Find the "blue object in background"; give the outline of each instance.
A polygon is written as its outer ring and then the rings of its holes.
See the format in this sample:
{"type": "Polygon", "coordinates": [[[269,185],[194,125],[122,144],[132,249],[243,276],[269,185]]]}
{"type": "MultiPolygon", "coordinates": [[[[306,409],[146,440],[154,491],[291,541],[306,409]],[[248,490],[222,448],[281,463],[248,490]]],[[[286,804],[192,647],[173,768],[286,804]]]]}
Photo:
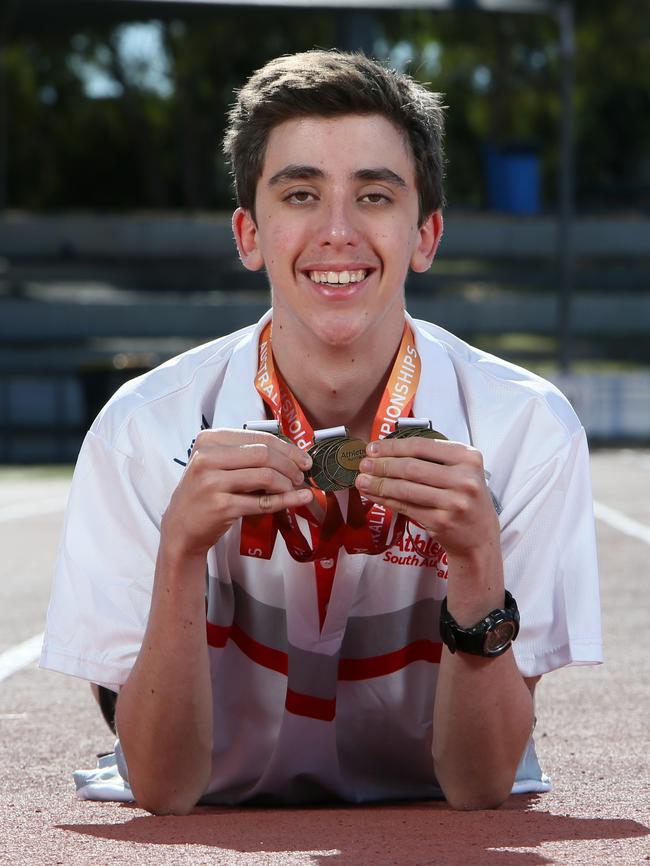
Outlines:
{"type": "Polygon", "coordinates": [[[525,147],[513,147],[498,148],[487,146],[485,152],[485,166],[487,181],[488,207],[496,210],[519,214],[537,214],[541,211],[539,155],[535,150],[525,147]]]}

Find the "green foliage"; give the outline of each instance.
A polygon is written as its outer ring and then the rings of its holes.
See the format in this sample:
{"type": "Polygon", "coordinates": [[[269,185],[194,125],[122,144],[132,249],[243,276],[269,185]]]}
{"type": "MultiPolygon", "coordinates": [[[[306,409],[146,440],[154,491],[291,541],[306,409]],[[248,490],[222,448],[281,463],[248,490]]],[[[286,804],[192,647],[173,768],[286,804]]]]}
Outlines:
{"type": "Polygon", "coordinates": [[[587,204],[598,207],[621,204],[650,206],[650,4],[645,0],[632,0],[626,3],[608,3],[604,9],[602,4],[581,0],[577,4],[577,71],[578,137],[578,196],[587,204]]]}
{"type": "Polygon", "coordinates": [[[273,10],[261,10],[243,20],[241,10],[222,6],[216,14],[187,21],[167,21],[162,25],[163,41],[169,61],[172,92],[167,96],[142,85],[120,55],[116,28],[13,43],[5,53],[8,128],[9,202],[12,207],[38,209],[80,207],[101,208],[201,208],[230,206],[230,184],[219,152],[225,114],[234,90],[254,68],[276,54],[309,48],[316,44],[333,44],[333,21],[309,11],[298,16],[273,10]],[[116,84],[116,94],[103,98],[89,98],[84,87],[84,71],[90,65],[116,84]]]}
{"type": "MultiPolygon", "coordinates": [[[[234,91],[254,68],[279,53],[340,44],[346,13],[274,8],[253,10],[222,6],[158,24],[167,61],[167,88],[153,88],[141,63],[127,62],[120,52],[120,25],[10,42],[3,56],[8,122],[8,197],[10,206],[31,209],[66,208],[230,208],[230,184],[219,152],[224,116],[234,91]],[[90,65],[115,84],[112,96],[90,98],[83,75],[90,65]]],[[[445,93],[447,106],[448,198],[453,207],[483,207],[483,153],[485,144],[528,143],[538,148],[542,160],[545,202],[554,205],[557,172],[560,106],[557,25],[548,16],[489,14],[468,9],[454,12],[388,11],[377,14],[376,54],[404,66],[411,74],[445,93]]],[[[650,197],[650,18],[647,3],[603,4],[577,0],[576,125],[578,201],[588,207],[647,205],[650,197]]]]}

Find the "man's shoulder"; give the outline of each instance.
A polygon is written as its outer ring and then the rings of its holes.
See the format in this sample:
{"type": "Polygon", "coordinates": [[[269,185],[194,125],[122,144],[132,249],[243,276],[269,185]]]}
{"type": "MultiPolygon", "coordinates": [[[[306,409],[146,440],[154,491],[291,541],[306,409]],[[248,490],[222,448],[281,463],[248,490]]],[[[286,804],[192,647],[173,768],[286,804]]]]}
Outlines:
{"type": "Polygon", "coordinates": [[[133,423],[138,423],[145,428],[152,422],[157,428],[182,416],[194,418],[193,407],[214,405],[226,372],[234,354],[241,349],[246,350],[256,329],[257,324],[252,324],[237,331],[192,348],[168,360],[149,371],[128,381],[117,390],[100,412],[91,428],[91,432],[109,442],[117,444],[125,428],[133,423]]]}
{"type": "Polygon", "coordinates": [[[489,406],[501,417],[505,427],[508,417],[520,416],[534,405],[570,437],[582,427],[571,404],[557,386],[547,379],[531,371],[470,344],[440,326],[421,320],[414,320],[420,336],[423,349],[423,363],[442,357],[450,364],[468,409],[489,406]]]}

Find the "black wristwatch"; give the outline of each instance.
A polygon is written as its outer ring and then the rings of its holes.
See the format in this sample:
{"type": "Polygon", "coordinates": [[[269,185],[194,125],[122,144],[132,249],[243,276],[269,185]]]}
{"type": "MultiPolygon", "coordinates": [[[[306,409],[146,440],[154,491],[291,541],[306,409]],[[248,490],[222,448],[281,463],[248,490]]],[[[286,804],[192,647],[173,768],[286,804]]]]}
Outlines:
{"type": "Polygon", "coordinates": [[[440,633],[443,641],[453,654],[458,651],[485,657],[496,657],[506,652],[518,635],[520,619],[517,604],[512,595],[506,589],[505,594],[505,608],[495,609],[471,628],[461,628],[447,610],[447,598],[443,600],[440,617],[440,633]]]}

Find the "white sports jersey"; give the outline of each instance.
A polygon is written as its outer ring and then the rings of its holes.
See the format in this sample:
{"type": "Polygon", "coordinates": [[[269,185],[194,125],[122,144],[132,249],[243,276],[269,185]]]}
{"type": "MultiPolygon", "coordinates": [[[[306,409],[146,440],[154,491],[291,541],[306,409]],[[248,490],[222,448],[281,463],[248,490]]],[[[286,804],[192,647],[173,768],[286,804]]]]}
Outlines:
{"type": "MultiPolygon", "coordinates": [[[[439,796],[431,756],[433,705],[441,646],[437,619],[447,584],[446,556],[440,546],[422,531],[378,556],[340,552],[324,625],[320,628],[313,564],[294,562],[279,535],[270,561],[240,555],[240,525],[235,525],[208,554],[208,626],[214,702],[213,772],[206,801],[230,803],[252,799],[297,803],[337,796],[349,801],[439,796]]],[[[260,323],[184,354],[122,387],[100,414],[85,440],[74,476],[48,615],[41,665],[118,689],[125,682],[139,651],[148,616],[161,517],[180,478],[193,441],[200,427],[234,427],[266,417],[254,384],[259,333],[270,313],[260,323]]],[[[550,383],[472,347],[436,326],[411,320],[423,367],[412,414],[427,418],[450,439],[474,445],[482,452],[492,494],[499,505],[506,586],[518,601],[522,628],[513,649],[521,673],[529,678],[570,663],[598,663],[602,658],[597,570],[587,448],[582,427],[567,401],[550,383]]],[[[545,785],[531,744],[518,772],[516,790],[544,790],[545,785]]],[[[344,515],[346,492],[338,493],[344,515]]]]}

